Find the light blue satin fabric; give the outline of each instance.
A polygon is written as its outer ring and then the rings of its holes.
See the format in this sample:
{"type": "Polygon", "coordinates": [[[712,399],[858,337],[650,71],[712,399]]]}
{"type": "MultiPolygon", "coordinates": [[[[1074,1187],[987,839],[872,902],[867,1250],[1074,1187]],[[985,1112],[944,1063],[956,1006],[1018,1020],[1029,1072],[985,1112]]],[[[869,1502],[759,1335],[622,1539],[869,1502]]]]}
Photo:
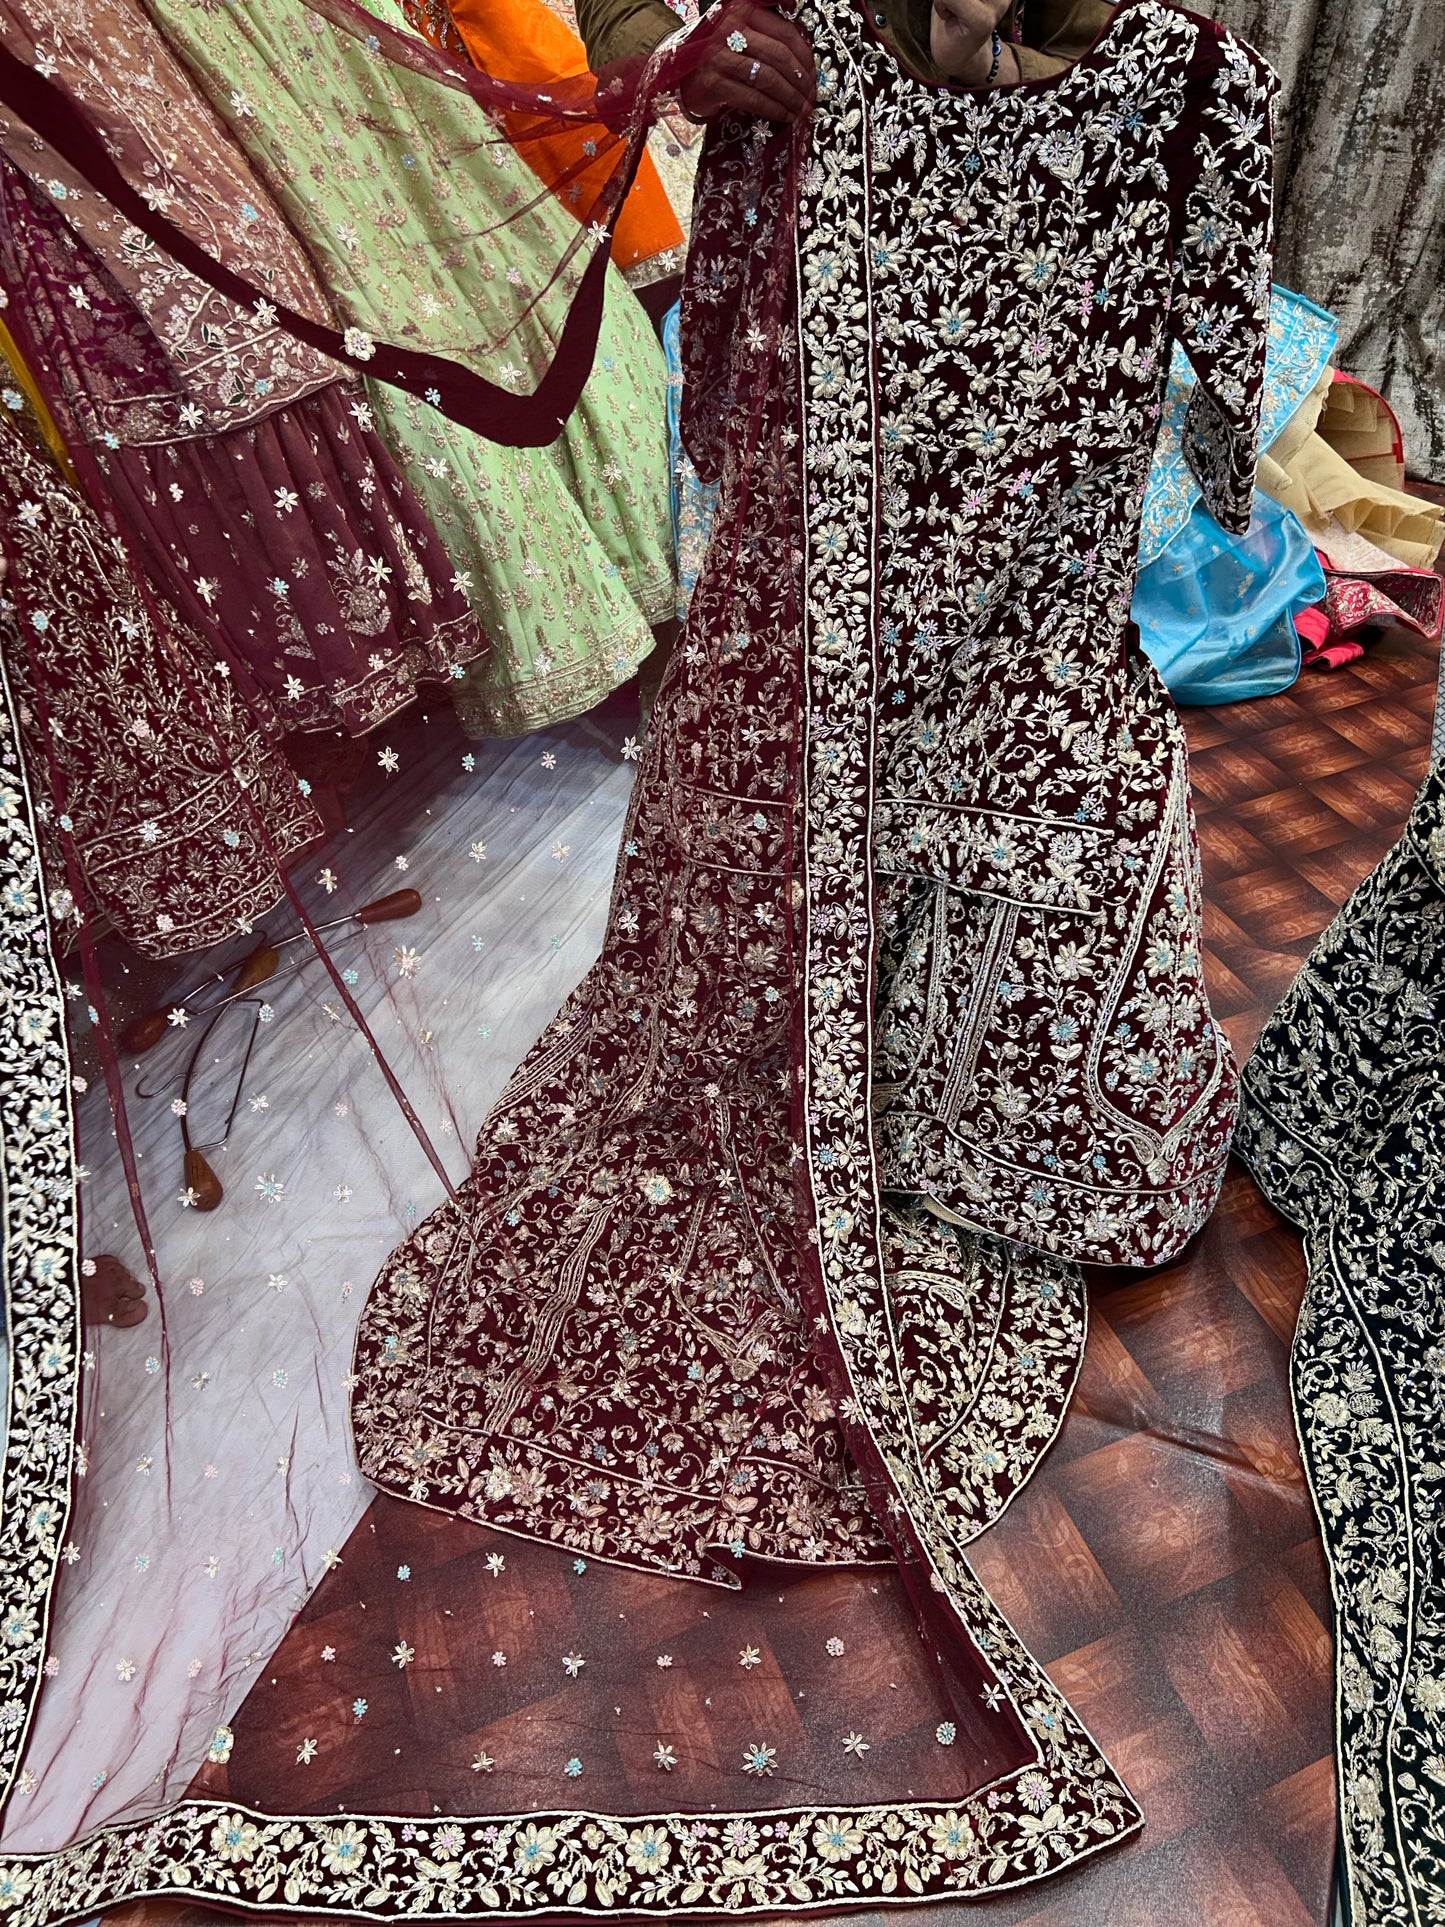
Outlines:
{"type": "MultiPolygon", "coordinates": [[[[1181,427],[1196,380],[1181,350],[1175,349],[1141,523],[1140,566],[1131,612],[1145,649],[1176,702],[1215,704],[1275,693],[1289,687],[1299,674],[1301,654],[1293,617],[1325,594],[1325,580],[1307,533],[1294,515],[1257,490],[1251,527],[1243,539],[1228,536],[1208,512],[1183,454],[1181,427]]],[[[1260,444],[1268,448],[1323,372],[1336,345],[1337,327],[1331,315],[1294,292],[1276,286],[1272,295],[1260,444]]]]}
{"type": "Polygon", "coordinates": [[[1326,583],[1308,534],[1293,513],[1257,492],[1250,530],[1243,538],[1228,537],[1200,501],[1160,556],[1139,574],[1132,607],[1143,646],[1175,700],[1183,704],[1220,704],[1288,689],[1299,674],[1302,654],[1293,616],[1323,597],[1326,583]]]}
{"type": "MultiPolygon", "coordinates": [[[[1251,529],[1241,540],[1227,536],[1206,509],[1182,451],[1182,426],[1195,378],[1181,350],[1175,349],[1142,516],[1139,575],[1131,611],[1145,649],[1177,702],[1217,703],[1277,692],[1293,682],[1300,669],[1300,649],[1292,617],[1325,594],[1325,581],[1306,532],[1294,516],[1258,491],[1251,529]]],[[[1272,296],[1260,446],[1272,443],[1323,372],[1337,341],[1333,317],[1298,294],[1276,287],[1272,296]]],[[[717,490],[701,483],[682,447],[678,427],[682,381],[678,306],[665,318],[663,338],[669,365],[668,418],[673,450],[673,518],[678,557],[679,615],[685,614],[707,544],[717,490]]]]}
{"type": "Polygon", "coordinates": [[[683,380],[680,345],[680,302],[665,315],[662,336],[668,367],[667,416],[671,447],[672,483],[671,500],[678,583],[676,612],[680,620],[685,617],[707,546],[717,495],[717,486],[702,483],[683,447],[679,430],[683,380]]]}

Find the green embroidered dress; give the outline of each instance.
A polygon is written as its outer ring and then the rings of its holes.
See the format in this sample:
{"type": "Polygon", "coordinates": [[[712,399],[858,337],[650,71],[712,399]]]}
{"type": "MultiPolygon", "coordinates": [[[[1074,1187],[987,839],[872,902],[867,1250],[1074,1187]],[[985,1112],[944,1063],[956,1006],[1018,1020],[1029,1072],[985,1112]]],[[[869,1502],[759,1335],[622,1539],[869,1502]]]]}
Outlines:
{"type": "MultiPolygon", "coordinates": [[[[568,295],[561,281],[541,311],[524,312],[523,288],[536,286],[529,250],[555,262],[572,216],[548,195],[518,219],[539,184],[511,147],[487,141],[487,121],[471,99],[423,83],[295,0],[272,0],[264,7],[222,5],[216,0],[147,0],[148,10],[282,203],[347,325],[380,338],[438,351],[520,389],[533,386],[551,357],[568,295]]],[[[516,736],[587,710],[628,677],[653,645],[649,626],[673,613],[664,357],[643,311],[617,276],[610,289],[594,374],[559,440],[545,449],[499,448],[389,385],[367,384],[374,420],[430,515],[492,639],[492,652],[455,687],[462,725],[473,736],[516,736]]],[[[377,0],[371,10],[400,27],[400,12],[377,0]]]]}

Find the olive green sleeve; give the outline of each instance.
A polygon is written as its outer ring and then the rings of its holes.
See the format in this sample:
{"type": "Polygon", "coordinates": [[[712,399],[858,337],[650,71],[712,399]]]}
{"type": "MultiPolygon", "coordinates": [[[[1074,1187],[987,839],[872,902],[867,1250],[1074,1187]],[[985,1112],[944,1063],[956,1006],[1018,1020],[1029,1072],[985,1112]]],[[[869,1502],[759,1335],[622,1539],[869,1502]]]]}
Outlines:
{"type": "Polygon", "coordinates": [[[1024,19],[1030,45],[1070,63],[1084,55],[1107,26],[1115,10],[1112,0],[1035,0],[1024,19]]]}
{"type": "Polygon", "coordinates": [[[594,71],[617,59],[646,55],[683,23],[665,0],[577,0],[577,28],[586,46],[590,66],[594,71]]]}
{"type": "Polygon", "coordinates": [[[1025,44],[1012,44],[1012,51],[1016,59],[1021,80],[1029,81],[1062,72],[1071,64],[1068,60],[1055,54],[1045,53],[1025,44]]]}

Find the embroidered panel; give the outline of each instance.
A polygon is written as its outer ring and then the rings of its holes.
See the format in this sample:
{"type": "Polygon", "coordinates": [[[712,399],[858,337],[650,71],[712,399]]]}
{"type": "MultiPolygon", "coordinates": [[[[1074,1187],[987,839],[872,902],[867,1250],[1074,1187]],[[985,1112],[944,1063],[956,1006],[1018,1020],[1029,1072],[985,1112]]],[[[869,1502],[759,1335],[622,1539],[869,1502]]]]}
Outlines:
{"type": "MultiPolygon", "coordinates": [[[[147,172],[158,204],[219,259],[299,311],[330,322],[333,315],[309,262],[279,212],[161,40],[138,35],[128,0],[3,0],[0,17],[9,45],[83,104],[115,152],[147,172]]],[[[143,444],[232,430],[299,399],[343,375],[341,367],[279,330],[262,311],[246,312],[190,275],[134,229],[114,219],[102,199],[22,123],[0,116],[0,147],[118,282],[168,353],[165,381],[140,388],[120,365],[103,370],[112,390],[83,421],[87,436],[143,444]]]]}
{"type": "MultiPolygon", "coordinates": [[[[1257,436],[1268,299],[1270,75],[1251,53],[1169,9],[1143,0],[1122,10],[1097,50],[1049,88],[949,93],[913,82],[883,49],[820,30],[823,102],[836,137],[819,144],[804,194],[800,331],[808,422],[811,903],[832,917],[861,914],[869,867],[920,871],[935,883],[880,892],[877,1147],[884,1187],[927,1194],[951,1217],[1061,1255],[1108,1263],[1163,1262],[1193,1234],[1218,1193],[1234,1104],[1234,1066],[1205,998],[1198,947],[1199,879],[1179,722],[1128,627],[1139,517],[1172,335],[1196,361],[1215,446],[1201,460],[1201,484],[1221,519],[1247,517],[1257,436]]],[[[856,971],[848,1000],[866,1007],[866,985],[856,971]]]]}
{"type": "MultiPolygon", "coordinates": [[[[0,900],[4,907],[4,941],[0,945],[0,980],[5,1020],[0,1026],[0,1201],[5,1273],[9,1404],[0,1490],[0,1573],[4,1602],[4,1637],[0,1644],[0,1800],[7,1796],[16,1777],[29,1721],[41,1683],[51,1595],[69,1516],[80,1364],[78,1213],[70,1070],[60,978],[50,943],[36,813],[20,748],[17,706],[9,680],[0,667],[0,900]]],[[[2,430],[8,460],[19,438],[2,430]]],[[[30,1875],[22,1871],[17,1897],[29,1888],[30,1875]]]]}
{"type": "Polygon", "coordinates": [[[275,869],[321,835],[322,825],[292,773],[204,642],[173,619],[166,629],[148,611],[123,550],[47,458],[32,451],[15,431],[0,423],[0,503],[8,574],[0,596],[0,637],[39,800],[35,809],[52,847],[52,910],[64,922],[102,914],[143,955],[171,956],[223,941],[275,902],[282,890],[275,869]],[[75,902],[60,844],[71,838],[91,903],[75,902]]]}

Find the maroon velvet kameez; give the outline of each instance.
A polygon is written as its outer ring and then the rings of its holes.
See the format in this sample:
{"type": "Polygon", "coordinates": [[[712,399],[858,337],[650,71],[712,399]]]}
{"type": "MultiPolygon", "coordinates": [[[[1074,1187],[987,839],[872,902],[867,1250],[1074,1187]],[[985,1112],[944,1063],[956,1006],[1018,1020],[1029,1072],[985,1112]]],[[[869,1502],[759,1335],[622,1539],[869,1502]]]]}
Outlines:
{"type": "Polygon", "coordinates": [[[392,1257],[360,1330],[354,1417],[362,1468],[384,1488],[509,1530],[626,1563],[736,1585],[740,1560],[897,1560],[957,1703],[984,1701],[1021,1734],[1050,1791],[1043,1829],[1009,1775],[969,1809],[968,1849],[936,1876],[948,1892],[1064,1863],[1136,1823],[1129,1796],[973,1579],[963,1548],[1005,1505],[1053,1438],[1077,1365],[1085,1318],[1077,1261],[1162,1263],[1207,1216],[1222,1177],[1234,1108],[1235,1066],[1205,999],[1199,952],[1199,878],[1181,728],[1128,620],[1139,516],[1171,338],[1183,343],[1201,379],[1186,442],[1213,512],[1235,530],[1249,517],[1269,292],[1271,77],[1252,52],[1164,0],[1127,0],[1094,50],[1059,78],[996,91],[932,89],[906,75],[851,8],[804,7],[820,63],[820,109],[797,143],[762,125],[715,129],[702,168],[684,317],[685,436],[700,471],[723,482],[712,544],[642,763],[601,960],[527,1058],[481,1134],[475,1176],[392,1257]]]}

